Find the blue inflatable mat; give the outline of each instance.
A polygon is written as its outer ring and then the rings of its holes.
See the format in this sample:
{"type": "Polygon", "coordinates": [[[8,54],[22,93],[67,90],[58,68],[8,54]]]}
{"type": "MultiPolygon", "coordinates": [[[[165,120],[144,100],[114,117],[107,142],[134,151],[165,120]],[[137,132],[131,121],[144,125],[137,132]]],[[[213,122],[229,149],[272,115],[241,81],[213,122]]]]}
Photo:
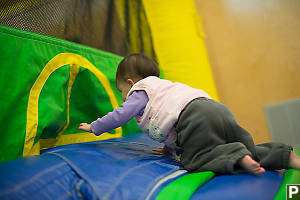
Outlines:
{"type": "Polygon", "coordinates": [[[282,182],[283,176],[276,172],[271,171],[267,171],[266,173],[257,176],[250,174],[245,173],[233,175],[228,175],[216,176],[197,190],[192,197],[191,200],[214,200],[218,199],[239,200],[273,200],[282,182]]]}
{"type": "MultiPolygon", "coordinates": [[[[132,199],[136,200],[155,199],[158,193],[169,183],[187,174],[177,163],[162,155],[153,153],[152,150],[161,145],[150,139],[145,134],[132,134],[122,138],[87,143],[67,145],[51,149],[39,156],[29,157],[4,163],[0,163],[0,199],[96,199],[132,199]]],[[[257,176],[246,174],[217,176],[197,190],[194,194],[191,199],[234,199],[272,199],[275,195],[281,183],[283,177],[277,173],[273,172],[267,172],[261,176],[257,176]],[[261,195],[255,194],[262,191],[261,195]],[[263,198],[255,198],[260,195],[263,198]]]]}
{"type": "Polygon", "coordinates": [[[88,199],[153,199],[157,193],[165,183],[157,184],[163,178],[181,169],[175,162],[161,155],[152,153],[152,149],[157,148],[159,144],[149,139],[143,134],[134,134],[127,137],[103,141],[68,145],[55,148],[48,151],[39,156],[29,157],[0,164],[0,199],[81,199],[81,197],[88,199]]]}

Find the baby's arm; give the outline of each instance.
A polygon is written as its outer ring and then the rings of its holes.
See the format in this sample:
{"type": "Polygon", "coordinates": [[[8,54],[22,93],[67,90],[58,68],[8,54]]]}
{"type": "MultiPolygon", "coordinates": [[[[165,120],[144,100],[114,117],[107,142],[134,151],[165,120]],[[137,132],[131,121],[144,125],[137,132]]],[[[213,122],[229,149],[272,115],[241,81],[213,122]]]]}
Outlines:
{"type": "Polygon", "coordinates": [[[142,115],[147,103],[148,103],[148,99],[147,94],[143,91],[136,91],[132,93],[120,107],[115,109],[111,112],[101,118],[99,118],[95,121],[90,124],[82,123],[80,125],[78,130],[82,130],[87,131],[90,125],[90,131],[91,133],[92,131],[95,135],[99,135],[105,132],[107,132],[119,127],[125,124],[129,121],[134,117],[142,115]]]}

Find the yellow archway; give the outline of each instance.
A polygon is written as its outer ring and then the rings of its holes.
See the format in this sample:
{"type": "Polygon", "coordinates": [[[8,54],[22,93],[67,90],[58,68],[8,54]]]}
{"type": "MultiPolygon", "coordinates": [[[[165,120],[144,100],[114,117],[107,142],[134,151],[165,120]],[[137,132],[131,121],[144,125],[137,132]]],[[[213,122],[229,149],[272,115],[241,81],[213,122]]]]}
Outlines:
{"type": "Polygon", "coordinates": [[[71,93],[71,89],[75,79],[79,71],[79,67],[83,67],[91,71],[97,78],[101,83],[106,91],[111,103],[114,109],[119,106],[117,102],[116,98],[112,90],[109,82],[106,76],[85,58],[79,55],[72,53],[62,53],[57,55],[48,62],[38,77],[30,91],[27,110],[26,134],[25,139],[23,151],[23,156],[39,155],[41,145],[40,141],[34,144],[35,137],[36,137],[38,122],[38,107],[39,97],[42,89],[45,83],[49,77],[54,71],[63,66],[70,65],[70,76],[68,88],[67,111],[68,115],[67,119],[67,123],[63,129],[58,135],[56,139],[41,139],[43,147],[50,147],[54,145],[61,145],[73,143],[78,142],[84,142],[105,139],[118,137],[122,136],[122,127],[117,128],[115,134],[104,133],[100,136],[96,136],[91,133],[79,133],[67,135],[63,135],[64,130],[68,127],[69,121],[69,100],[71,93]]]}

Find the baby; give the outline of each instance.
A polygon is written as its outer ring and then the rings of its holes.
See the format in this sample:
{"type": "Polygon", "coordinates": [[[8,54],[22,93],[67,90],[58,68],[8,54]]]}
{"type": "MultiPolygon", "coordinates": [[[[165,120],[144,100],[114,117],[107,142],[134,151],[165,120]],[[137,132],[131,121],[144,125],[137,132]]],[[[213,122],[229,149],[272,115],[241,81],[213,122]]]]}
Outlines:
{"type": "Polygon", "coordinates": [[[122,105],[106,115],[89,124],[83,122],[79,126],[79,130],[92,132],[96,135],[112,130],[125,124],[134,117],[138,125],[143,132],[149,135],[149,137],[157,141],[165,144],[164,148],[159,148],[155,151],[163,152],[167,152],[180,157],[180,162],[186,170],[191,172],[210,171],[221,174],[228,173],[237,173],[243,170],[247,170],[254,174],[265,173],[265,168],[273,170],[293,168],[300,169],[300,157],[293,153],[291,146],[280,143],[273,142],[255,145],[251,136],[246,130],[239,125],[230,110],[224,105],[212,99],[208,94],[201,90],[192,88],[184,84],[173,82],[159,78],[160,72],[156,63],[150,58],[142,54],[132,54],[125,57],[119,64],[116,75],[116,86],[121,93],[124,101],[122,105]]]}

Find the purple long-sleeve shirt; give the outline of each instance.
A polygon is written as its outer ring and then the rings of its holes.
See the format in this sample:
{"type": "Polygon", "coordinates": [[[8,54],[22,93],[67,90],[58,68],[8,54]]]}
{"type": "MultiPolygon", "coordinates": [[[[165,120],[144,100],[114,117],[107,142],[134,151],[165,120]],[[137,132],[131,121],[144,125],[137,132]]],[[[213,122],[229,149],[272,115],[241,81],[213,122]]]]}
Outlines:
{"type": "Polygon", "coordinates": [[[145,91],[134,91],[125,101],[120,107],[114,109],[113,111],[91,123],[91,129],[94,134],[98,136],[99,135],[105,132],[107,132],[119,127],[125,124],[133,118],[137,116],[142,116],[144,112],[144,110],[149,100],[147,95],[145,91]]]}

